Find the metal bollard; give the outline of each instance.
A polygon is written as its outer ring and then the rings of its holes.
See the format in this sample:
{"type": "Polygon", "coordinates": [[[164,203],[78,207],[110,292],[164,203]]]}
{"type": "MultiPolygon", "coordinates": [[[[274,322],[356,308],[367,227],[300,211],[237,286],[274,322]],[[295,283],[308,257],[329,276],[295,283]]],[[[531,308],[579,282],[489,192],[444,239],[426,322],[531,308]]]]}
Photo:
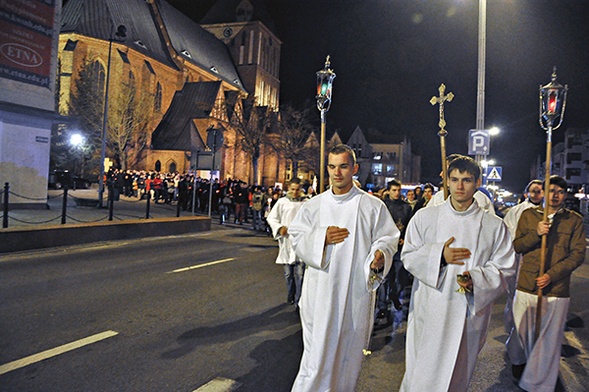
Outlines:
{"type": "Polygon", "coordinates": [[[149,219],[150,209],[150,194],[148,190],[147,194],[146,203],[146,218],[144,219],[149,219]]]}
{"type": "Polygon", "coordinates": [[[7,181],[4,185],[3,209],[3,222],[2,227],[7,229],[8,225],[8,213],[9,193],[9,184],[7,181]]]}
{"type": "Polygon", "coordinates": [[[64,193],[63,194],[62,205],[61,224],[65,224],[66,223],[67,207],[68,187],[66,184],[63,189],[64,193]]]}
{"type": "Polygon", "coordinates": [[[114,200],[113,184],[109,184],[108,199],[107,203],[108,203],[109,212],[109,216],[108,220],[111,221],[113,220],[114,200]]]}

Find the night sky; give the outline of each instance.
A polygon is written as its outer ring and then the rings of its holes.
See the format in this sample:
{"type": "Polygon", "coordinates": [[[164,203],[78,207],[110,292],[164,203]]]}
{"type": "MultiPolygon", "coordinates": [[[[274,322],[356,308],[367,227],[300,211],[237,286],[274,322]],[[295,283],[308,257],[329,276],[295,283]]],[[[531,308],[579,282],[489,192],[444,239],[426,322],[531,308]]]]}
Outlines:
{"type": "MultiPolygon", "coordinates": [[[[468,153],[468,130],[476,127],[476,105],[478,50],[478,0],[265,0],[267,7],[274,20],[277,34],[282,41],[281,76],[281,102],[301,109],[306,106],[315,107],[315,72],[322,68],[327,54],[331,55],[331,66],[338,75],[334,81],[332,106],[327,115],[328,132],[337,129],[345,142],[357,125],[361,127],[371,142],[400,142],[405,134],[411,139],[414,150],[422,156],[422,180],[437,182],[440,169],[440,153],[438,131],[438,107],[428,103],[431,97],[438,94],[438,87],[443,82],[456,97],[446,105],[447,153],[468,153]]],[[[492,139],[489,156],[503,167],[503,186],[514,192],[520,192],[530,179],[530,167],[539,155],[544,159],[546,135],[538,123],[539,85],[549,83],[553,67],[557,66],[558,82],[570,86],[563,126],[553,134],[553,143],[561,142],[565,128],[589,128],[589,0],[487,0],[487,16],[485,127],[500,127],[502,133],[492,139]]],[[[168,0],[173,6],[197,21],[205,14],[214,0],[168,0]]]]}

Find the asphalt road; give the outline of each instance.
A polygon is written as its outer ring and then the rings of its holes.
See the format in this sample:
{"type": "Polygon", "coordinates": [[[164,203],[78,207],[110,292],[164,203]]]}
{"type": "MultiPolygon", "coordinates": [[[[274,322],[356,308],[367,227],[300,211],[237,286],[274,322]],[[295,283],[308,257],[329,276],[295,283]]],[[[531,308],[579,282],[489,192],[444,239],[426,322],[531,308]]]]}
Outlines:
{"type": "MultiPolygon", "coordinates": [[[[215,225],[211,233],[101,243],[11,254],[0,259],[0,391],[247,391],[263,392],[289,391],[297,370],[302,350],[300,325],[294,309],[285,303],[285,288],[281,267],[273,264],[278,248],[270,237],[245,229],[215,225]]],[[[583,320],[587,318],[589,266],[585,263],[574,276],[570,318],[573,327],[569,329],[560,373],[569,392],[583,391],[588,382],[587,332],[583,320]]],[[[404,369],[404,326],[393,334],[389,326],[377,330],[372,341],[372,354],[365,361],[357,391],[397,391],[404,369]]],[[[503,300],[495,304],[492,325],[469,391],[516,391],[504,353],[505,335],[502,322],[503,300]]]]}
{"type": "Polygon", "coordinates": [[[219,376],[234,380],[245,390],[288,390],[295,375],[302,348],[298,318],[292,307],[285,305],[285,290],[281,268],[273,263],[277,250],[275,243],[267,236],[253,236],[245,230],[223,230],[200,235],[98,244],[49,250],[2,257],[0,264],[0,366],[51,349],[112,330],[116,335],[88,345],[0,375],[0,391],[192,391],[219,376]]]}

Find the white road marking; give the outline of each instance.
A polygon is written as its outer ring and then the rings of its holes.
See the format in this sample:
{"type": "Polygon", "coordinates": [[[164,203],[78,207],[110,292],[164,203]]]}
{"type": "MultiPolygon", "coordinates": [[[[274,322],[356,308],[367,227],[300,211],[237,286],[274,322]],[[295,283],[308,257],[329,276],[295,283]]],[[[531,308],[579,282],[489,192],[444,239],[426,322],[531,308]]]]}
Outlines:
{"type": "Polygon", "coordinates": [[[200,268],[202,268],[213,265],[235,260],[235,258],[226,258],[228,259],[223,259],[211,262],[193,266],[182,268],[167,272],[167,274],[184,272],[200,268]]]}
{"type": "Polygon", "coordinates": [[[98,334],[93,335],[83,339],[79,340],[29,356],[0,366],[0,375],[4,374],[9,372],[29,365],[79,348],[114,336],[118,334],[117,332],[109,330],[98,334]]]}
{"type": "Polygon", "coordinates": [[[233,380],[225,378],[215,378],[206,384],[200,387],[192,392],[229,392],[234,390],[238,388],[241,384],[233,380]]]}

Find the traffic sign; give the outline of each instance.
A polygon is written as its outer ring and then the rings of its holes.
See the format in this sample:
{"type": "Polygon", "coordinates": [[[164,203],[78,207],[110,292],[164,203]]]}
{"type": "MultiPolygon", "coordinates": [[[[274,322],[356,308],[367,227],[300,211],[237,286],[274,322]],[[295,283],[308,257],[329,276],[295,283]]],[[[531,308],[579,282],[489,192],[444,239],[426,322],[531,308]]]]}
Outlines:
{"type": "Polygon", "coordinates": [[[486,177],[487,181],[501,182],[502,178],[502,167],[500,166],[488,166],[486,172],[486,177]]]}
{"type": "Polygon", "coordinates": [[[488,130],[481,130],[471,129],[469,132],[469,155],[487,155],[489,152],[490,136],[488,130]]]}

